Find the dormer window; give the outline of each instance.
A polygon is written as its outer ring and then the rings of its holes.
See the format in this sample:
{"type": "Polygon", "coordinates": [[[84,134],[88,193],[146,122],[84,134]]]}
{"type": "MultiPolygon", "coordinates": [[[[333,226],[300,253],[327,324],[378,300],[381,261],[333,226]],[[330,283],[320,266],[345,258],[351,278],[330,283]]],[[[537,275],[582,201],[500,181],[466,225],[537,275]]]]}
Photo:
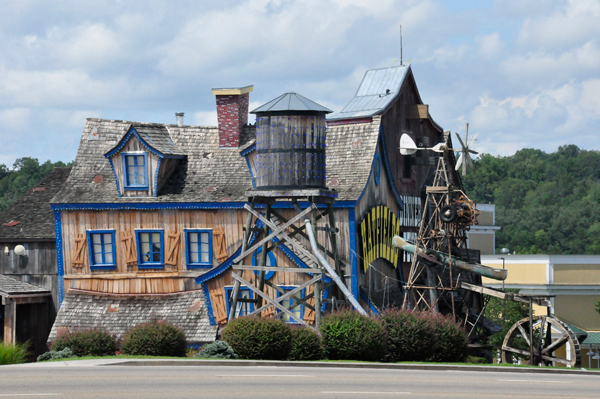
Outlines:
{"type": "Polygon", "coordinates": [[[125,190],[148,190],[148,182],[147,153],[123,153],[124,185],[125,190]]]}

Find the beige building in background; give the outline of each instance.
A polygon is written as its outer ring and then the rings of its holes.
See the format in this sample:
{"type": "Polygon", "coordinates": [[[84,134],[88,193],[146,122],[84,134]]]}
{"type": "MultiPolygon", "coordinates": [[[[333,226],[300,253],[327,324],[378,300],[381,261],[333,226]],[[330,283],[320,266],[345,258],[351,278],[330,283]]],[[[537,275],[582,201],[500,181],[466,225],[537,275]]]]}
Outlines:
{"type": "MultiPolygon", "coordinates": [[[[557,318],[571,325],[573,332],[577,335],[581,345],[582,367],[589,367],[589,360],[587,354],[591,345],[594,351],[600,348],[600,315],[595,309],[595,304],[600,301],[600,255],[506,255],[505,260],[505,267],[508,271],[508,278],[504,281],[505,288],[518,289],[521,294],[527,295],[550,296],[552,305],[551,311],[557,318]]],[[[500,255],[486,255],[482,257],[482,264],[498,268],[503,268],[503,261],[500,255]]],[[[503,284],[495,280],[483,278],[483,284],[489,287],[501,289],[503,284]]],[[[546,308],[534,306],[535,315],[546,315],[546,308]]],[[[596,368],[598,365],[596,360],[592,360],[592,367],[596,368]]]]}
{"type": "Polygon", "coordinates": [[[477,218],[478,224],[470,227],[469,231],[467,233],[468,247],[472,249],[479,249],[482,255],[493,255],[495,252],[495,233],[502,228],[495,225],[495,204],[476,204],[476,208],[480,213],[477,218]]]}

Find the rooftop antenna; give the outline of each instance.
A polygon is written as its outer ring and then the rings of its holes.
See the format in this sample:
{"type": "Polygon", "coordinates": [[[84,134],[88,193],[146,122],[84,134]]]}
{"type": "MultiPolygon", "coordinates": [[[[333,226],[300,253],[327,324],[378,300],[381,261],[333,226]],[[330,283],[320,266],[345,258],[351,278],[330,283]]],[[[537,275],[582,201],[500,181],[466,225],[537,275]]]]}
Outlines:
{"type": "Polygon", "coordinates": [[[402,27],[400,23],[400,64],[402,67],[403,63],[403,56],[402,49],[403,51],[402,44],[402,27]]]}

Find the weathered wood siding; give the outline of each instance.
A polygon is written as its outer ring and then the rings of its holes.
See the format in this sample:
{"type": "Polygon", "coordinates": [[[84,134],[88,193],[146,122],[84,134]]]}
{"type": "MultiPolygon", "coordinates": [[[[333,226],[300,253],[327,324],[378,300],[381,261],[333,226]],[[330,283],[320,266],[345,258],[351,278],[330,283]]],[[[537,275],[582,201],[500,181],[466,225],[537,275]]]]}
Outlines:
{"type": "Polygon", "coordinates": [[[58,288],[56,254],[56,246],[55,242],[33,242],[29,243],[0,243],[0,274],[6,275],[51,291],[54,305],[54,309],[58,309],[58,288]],[[19,256],[14,253],[14,247],[17,245],[23,245],[26,249],[27,253],[23,256],[19,256]],[[4,255],[4,249],[7,245],[9,249],[9,256],[4,255]]]}

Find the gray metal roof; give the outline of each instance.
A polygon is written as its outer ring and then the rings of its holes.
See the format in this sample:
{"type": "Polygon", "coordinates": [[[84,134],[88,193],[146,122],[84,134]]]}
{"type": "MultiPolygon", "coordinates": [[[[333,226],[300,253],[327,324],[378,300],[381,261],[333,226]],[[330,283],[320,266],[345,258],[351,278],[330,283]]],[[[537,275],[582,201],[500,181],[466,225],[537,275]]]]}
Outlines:
{"type": "Polygon", "coordinates": [[[403,65],[394,67],[375,69],[367,71],[353,99],[340,112],[329,116],[328,120],[344,119],[366,117],[375,115],[386,109],[389,104],[394,100],[399,93],[403,83],[410,69],[410,65],[403,65]]]}
{"type": "Polygon", "coordinates": [[[252,113],[273,112],[300,111],[304,111],[330,113],[334,111],[320,105],[309,99],[293,92],[288,92],[268,102],[260,107],[250,112],[252,113]]]}

